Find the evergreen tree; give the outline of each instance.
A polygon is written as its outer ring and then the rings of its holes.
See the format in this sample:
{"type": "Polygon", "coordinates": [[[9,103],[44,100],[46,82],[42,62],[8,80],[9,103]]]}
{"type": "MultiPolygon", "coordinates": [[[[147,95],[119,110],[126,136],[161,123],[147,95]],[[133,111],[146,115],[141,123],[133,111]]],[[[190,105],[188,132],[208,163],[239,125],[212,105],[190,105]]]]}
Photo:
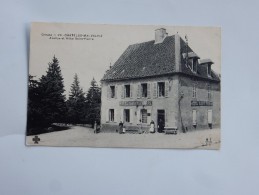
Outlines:
{"type": "Polygon", "coordinates": [[[87,98],[87,119],[90,124],[94,125],[94,122],[100,123],[100,115],[101,97],[101,91],[100,87],[98,87],[97,83],[94,78],[93,79],[91,82],[91,86],[89,90],[88,89],[87,98]]]}
{"type": "Polygon", "coordinates": [[[69,98],[67,102],[68,116],[68,121],[75,124],[78,123],[85,123],[86,121],[86,113],[85,109],[86,105],[86,100],[85,95],[82,89],[79,84],[80,84],[77,74],[75,74],[73,83],[72,83],[70,91],[69,98]]]}
{"type": "Polygon", "coordinates": [[[48,69],[45,76],[44,74],[40,79],[39,87],[39,91],[41,99],[40,105],[42,109],[42,119],[43,125],[49,125],[54,122],[63,122],[64,120],[64,113],[66,110],[65,100],[63,79],[60,68],[58,59],[54,56],[52,62],[49,63],[48,69]]]}
{"type": "Polygon", "coordinates": [[[33,78],[35,77],[30,75],[29,74],[28,87],[28,102],[27,121],[27,133],[28,135],[34,132],[30,132],[32,127],[36,127],[41,119],[41,115],[42,111],[39,105],[40,100],[39,93],[39,82],[33,78]]]}

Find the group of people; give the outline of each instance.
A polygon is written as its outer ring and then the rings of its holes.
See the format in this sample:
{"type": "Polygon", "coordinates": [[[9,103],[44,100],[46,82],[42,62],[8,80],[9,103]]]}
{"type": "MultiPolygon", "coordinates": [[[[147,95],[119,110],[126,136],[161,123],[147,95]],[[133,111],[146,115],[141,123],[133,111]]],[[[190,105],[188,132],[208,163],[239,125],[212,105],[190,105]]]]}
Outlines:
{"type": "MultiPolygon", "coordinates": [[[[156,131],[155,126],[155,122],[152,120],[150,123],[150,128],[147,130],[143,130],[142,128],[142,124],[140,119],[140,123],[138,125],[139,129],[138,127],[138,132],[139,134],[146,133],[155,133],[156,131]]],[[[164,128],[163,121],[161,120],[159,120],[157,128],[157,132],[159,133],[163,133],[162,132],[164,128]]],[[[119,131],[117,131],[121,134],[122,134],[126,133],[126,129],[122,121],[120,121],[119,126],[119,131]]]]}

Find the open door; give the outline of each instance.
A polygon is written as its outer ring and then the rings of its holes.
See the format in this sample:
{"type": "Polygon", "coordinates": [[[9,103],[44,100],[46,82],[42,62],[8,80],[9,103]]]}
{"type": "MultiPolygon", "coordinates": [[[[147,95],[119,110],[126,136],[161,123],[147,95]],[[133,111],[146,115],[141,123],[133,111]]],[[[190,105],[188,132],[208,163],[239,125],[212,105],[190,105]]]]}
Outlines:
{"type": "Polygon", "coordinates": [[[165,125],[165,110],[158,110],[157,113],[157,117],[158,131],[159,133],[163,132],[165,125]]]}

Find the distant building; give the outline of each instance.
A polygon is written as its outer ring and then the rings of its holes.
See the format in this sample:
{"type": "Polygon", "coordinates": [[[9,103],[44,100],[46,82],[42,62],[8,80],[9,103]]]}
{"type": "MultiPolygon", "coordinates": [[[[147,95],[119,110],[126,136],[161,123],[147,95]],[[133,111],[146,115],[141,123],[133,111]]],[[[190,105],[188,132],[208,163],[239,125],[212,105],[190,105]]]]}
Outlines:
{"type": "Polygon", "coordinates": [[[151,120],[155,121],[155,126],[176,127],[181,131],[218,127],[220,126],[220,78],[211,68],[213,62],[209,59],[200,60],[198,56],[178,34],[172,36],[168,36],[165,29],[162,28],[155,31],[155,40],[134,44],[129,46],[110,69],[106,72],[102,79],[102,94],[101,121],[102,129],[108,131],[115,131],[118,127],[119,122],[122,121],[127,129],[137,129],[139,124],[145,129],[149,128],[151,120]]]}

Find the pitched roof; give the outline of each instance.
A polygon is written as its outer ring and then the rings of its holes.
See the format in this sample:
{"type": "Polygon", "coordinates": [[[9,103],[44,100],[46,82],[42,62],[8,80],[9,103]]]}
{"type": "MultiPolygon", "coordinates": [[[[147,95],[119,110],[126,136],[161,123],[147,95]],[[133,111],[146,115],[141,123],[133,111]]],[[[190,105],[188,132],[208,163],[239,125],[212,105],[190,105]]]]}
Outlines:
{"type": "MultiPolygon", "coordinates": [[[[154,44],[154,40],[146,42],[130,45],[119,58],[114,64],[105,74],[102,79],[103,81],[108,80],[120,80],[138,78],[149,77],[169,74],[176,73],[175,64],[175,35],[171,36],[167,36],[162,43],[154,44]]],[[[217,75],[213,73],[211,78],[207,76],[207,70],[204,70],[204,67],[198,66],[197,70],[197,74],[193,73],[189,68],[184,65],[185,63],[181,54],[182,59],[181,68],[181,73],[219,81],[219,79],[217,75]]],[[[182,38],[180,38],[180,49],[182,54],[187,52],[186,44],[182,38]]],[[[192,52],[194,53],[192,49],[188,45],[188,52],[192,52]]]]}

